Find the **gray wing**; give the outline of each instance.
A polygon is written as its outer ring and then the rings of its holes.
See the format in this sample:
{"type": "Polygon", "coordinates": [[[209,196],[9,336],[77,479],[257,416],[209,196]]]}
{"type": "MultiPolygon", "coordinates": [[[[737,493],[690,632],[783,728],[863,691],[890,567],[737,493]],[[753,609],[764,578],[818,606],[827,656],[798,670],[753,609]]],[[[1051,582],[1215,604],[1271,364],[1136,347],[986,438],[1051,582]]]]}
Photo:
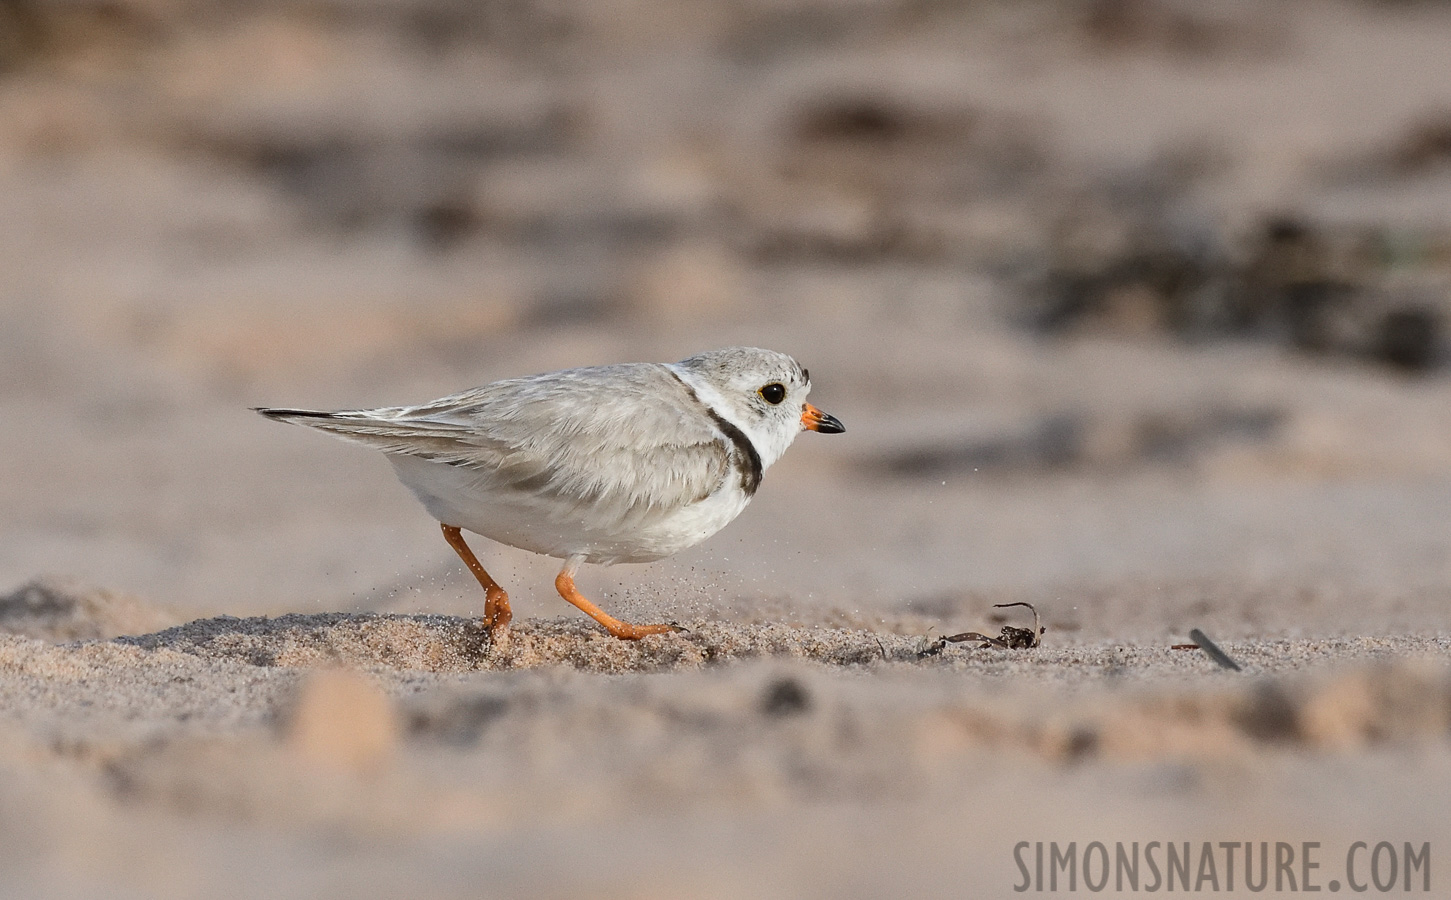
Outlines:
{"type": "Polygon", "coordinates": [[[674,509],[709,496],[732,472],[735,448],[715,425],[696,397],[662,364],[631,364],[572,370],[497,382],[418,406],[322,413],[299,410],[257,410],[268,417],[307,425],[388,453],[414,456],[468,469],[491,487],[561,498],[583,505],[620,505],[638,514],[653,509],[674,509]]]}

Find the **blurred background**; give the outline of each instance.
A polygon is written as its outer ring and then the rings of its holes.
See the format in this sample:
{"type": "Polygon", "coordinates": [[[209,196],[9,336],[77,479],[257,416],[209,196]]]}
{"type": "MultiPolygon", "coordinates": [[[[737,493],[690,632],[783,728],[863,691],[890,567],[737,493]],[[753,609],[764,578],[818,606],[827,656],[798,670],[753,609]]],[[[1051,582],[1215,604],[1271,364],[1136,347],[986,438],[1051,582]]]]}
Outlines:
{"type": "MultiPolygon", "coordinates": [[[[374,454],[257,418],[248,406],[342,407],[413,403],[499,378],[589,363],[671,359],[737,343],[793,353],[814,372],[813,402],[847,423],[842,437],[804,436],[768,477],[751,510],[705,546],[653,566],[587,570],[580,585],[621,616],[862,624],[904,630],[978,627],[989,602],[1036,601],[1055,633],[1089,639],[1159,638],[1198,624],[1226,636],[1442,628],[1451,568],[1451,397],[1446,334],[1451,268],[1451,7],[1444,3],[1310,0],[731,0],[0,0],[0,592],[51,572],[139,595],[184,617],[338,610],[479,612],[483,600],[428,518],[374,454]]],[[[481,556],[527,617],[565,614],[549,585],[556,563],[476,540],[481,556]]]]}

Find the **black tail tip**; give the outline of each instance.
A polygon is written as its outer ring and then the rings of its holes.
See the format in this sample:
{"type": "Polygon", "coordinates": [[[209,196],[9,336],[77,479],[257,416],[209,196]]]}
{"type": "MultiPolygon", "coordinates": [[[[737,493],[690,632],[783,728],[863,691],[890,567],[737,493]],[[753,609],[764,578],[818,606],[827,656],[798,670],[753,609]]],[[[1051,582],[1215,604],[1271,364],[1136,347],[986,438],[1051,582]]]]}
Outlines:
{"type": "Polygon", "coordinates": [[[271,408],[253,407],[252,410],[270,419],[281,421],[296,418],[326,418],[331,417],[331,413],[323,411],[277,408],[271,408]]]}

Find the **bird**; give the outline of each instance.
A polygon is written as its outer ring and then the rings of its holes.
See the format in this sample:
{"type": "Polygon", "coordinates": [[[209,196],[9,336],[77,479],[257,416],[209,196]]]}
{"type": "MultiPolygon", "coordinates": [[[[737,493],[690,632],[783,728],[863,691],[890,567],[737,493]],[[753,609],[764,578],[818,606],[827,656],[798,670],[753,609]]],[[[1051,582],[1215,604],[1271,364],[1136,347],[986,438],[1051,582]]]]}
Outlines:
{"type": "Polygon", "coordinates": [[[507,592],[485,571],[463,536],[464,530],[497,542],[565,561],[555,581],[556,592],[618,639],[633,640],[678,629],[674,624],[633,624],[611,616],[579,592],[573,580],[581,564],[641,563],[661,559],[703,542],[737,517],[756,494],[764,475],[803,430],[832,435],[846,431],[841,421],[809,404],[810,372],[789,355],[761,348],[734,347],[703,352],[674,363],[628,363],[576,368],[497,381],[419,405],[333,411],[256,407],[268,419],[305,425],[384,453],[401,481],[440,524],[444,537],[486,593],[482,624],[496,640],[505,635],[513,617],[507,592]]]}

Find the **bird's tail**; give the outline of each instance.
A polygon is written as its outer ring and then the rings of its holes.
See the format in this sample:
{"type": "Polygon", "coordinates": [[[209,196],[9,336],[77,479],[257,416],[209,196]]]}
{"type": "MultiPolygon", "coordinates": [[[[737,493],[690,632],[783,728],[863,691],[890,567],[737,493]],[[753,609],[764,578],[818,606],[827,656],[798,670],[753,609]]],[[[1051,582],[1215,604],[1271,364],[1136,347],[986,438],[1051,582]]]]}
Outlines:
{"type": "Polygon", "coordinates": [[[270,419],[278,421],[291,422],[301,419],[326,419],[333,418],[336,414],[331,412],[296,409],[274,408],[251,408],[256,412],[270,419]]]}
{"type": "Polygon", "coordinates": [[[345,440],[363,444],[384,452],[444,459],[458,455],[468,442],[467,430],[457,424],[415,419],[400,415],[407,411],[403,408],[390,408],[371,410],[322,411],[280,408],[252,408],[269,419],[309,426],[345,440]]]}

